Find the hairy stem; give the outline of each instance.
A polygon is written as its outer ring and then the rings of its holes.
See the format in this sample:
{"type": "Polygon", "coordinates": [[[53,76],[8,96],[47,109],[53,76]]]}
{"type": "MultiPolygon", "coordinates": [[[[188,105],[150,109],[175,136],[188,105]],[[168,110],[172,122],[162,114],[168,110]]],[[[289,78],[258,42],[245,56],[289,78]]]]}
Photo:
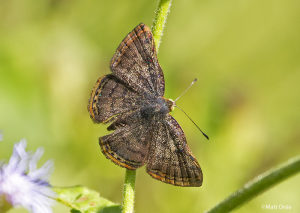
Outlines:
{"type": "MultiPolygon", "coordinates": [[[[167,17],[171,4],[172,0],[159,0],[157,8],[155,14],[155,16],[152,27],[152,30],[154,41],[156,45],[156,50],[158,53],[160,43],[162,36],[164,27],[166,23],[167,17]]],[[[134,210],[135,185],[136,174],[136,170],[130,170],[126,169],[125,180],[123,192],[123,197],[122,212],[125,213],[132,213],[134,210]]]]}
{"type": "Polygon", "coordinates": [[[155,12],[155,16],[154,21],[152,27],[152,31],[156,48],[157,53],[160,45],[161,39],[161,38],[163,34],[163,30],[166,23],[167,18],[170,8],[172,0],[159,0],[158,2],[158,6],[155,12]]]}
{"type": "Polygon", "coordinates": [[[276,168],[270,170],[258,176],[254,179],[246,184],[240,189],[232,194],[224,200],[208,211],[206,213],[214,213],[229,212],[234,209],[240,206],[246,202],[252,199],[261,193],[291,176],[297,174],[300,170],[300,156],[296,156],[280,166],[276,168]]]}
{"type": "Polygon", "coordinates": [[[136,171],[137,170],[132,170],[126,169],[125,180],[124,186],[123,197],[122,212],[125,213],[133,213],[134,209],[134,208],[135,187],[136,171]]]}

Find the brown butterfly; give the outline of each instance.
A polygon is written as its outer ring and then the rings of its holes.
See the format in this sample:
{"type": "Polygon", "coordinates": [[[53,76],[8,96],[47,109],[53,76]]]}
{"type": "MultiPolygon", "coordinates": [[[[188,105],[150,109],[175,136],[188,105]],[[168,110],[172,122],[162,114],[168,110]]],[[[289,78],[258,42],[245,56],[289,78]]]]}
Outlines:
{"type": "Polygon", "coordinates": [[[161,181],[178,186],[201,186],[203,178],[202,172],[198,162],[192,154],[187,144],[184,133],[177,121],[168,113],[175,107],[175,102],[170,99],[163,98],[165,89],[164,75],[158,61],[153,36],[149,27],[141,23],[128,34],[119,46],[111,61],[111,68],[112,74],[105,75],[97,80],[90,97],[88,108],[90,115],[94,122],[99,123],[110,123],[107,129],[113,133],[99,138],[99,143],[102,151],[105,156],[116,164],[127,169],[134,170],[146,164],[146,170],[152,177],[161,181]]]}

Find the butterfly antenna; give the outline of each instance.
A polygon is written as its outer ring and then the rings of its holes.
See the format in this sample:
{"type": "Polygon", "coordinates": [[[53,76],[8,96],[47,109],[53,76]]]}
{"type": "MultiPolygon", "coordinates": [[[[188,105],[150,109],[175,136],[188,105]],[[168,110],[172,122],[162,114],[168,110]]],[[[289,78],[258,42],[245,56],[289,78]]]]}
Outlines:
{"type": "Polygon", "coordinates": [[[203,136],[207,138],[208,141],[209,139],[209,138],[200,128],[190,117],[188,114],[179,107],[176,105],[175,106],[183,112],[190,120],[198,129],[203,135],[203,136]]]}
{"type": "Polygon", "coordinates": [[[192,86],[197,80],[197,78],[195,78],[188,87],[184,90],[180,96],[176,98],[174,102],[175,102],[181,98],[192,86]]]}

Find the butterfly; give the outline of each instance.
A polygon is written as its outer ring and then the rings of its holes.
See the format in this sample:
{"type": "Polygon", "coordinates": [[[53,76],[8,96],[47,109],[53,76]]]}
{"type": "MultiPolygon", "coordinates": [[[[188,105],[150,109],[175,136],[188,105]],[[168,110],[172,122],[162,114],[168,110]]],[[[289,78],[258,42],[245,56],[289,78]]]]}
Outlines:
{"type": "Polygon", "coordinates": [[[90,116],[95,123],[99,123],[110,124],[106,129],[113,132],[99,138],[99,143],[103,154],[114,163],[122,167],[133,170],[145,165],[147,173],[154,178],[166,183],[178,186],[182,186],[193,187],[202,185],[203,177],[202,170],[187,144],[184,132],[175,119],[169,114],[175,106],[175,102],[170,99],[164,98],[165,86],[164,75],[158,61],[153,36],[149,27],[142,23],[137,26],[126,36],[117,49],[111,61],[110,66],[112,73],[99,78],[96,83],[93,89],[89,100],[88,109],[90,116]]]}

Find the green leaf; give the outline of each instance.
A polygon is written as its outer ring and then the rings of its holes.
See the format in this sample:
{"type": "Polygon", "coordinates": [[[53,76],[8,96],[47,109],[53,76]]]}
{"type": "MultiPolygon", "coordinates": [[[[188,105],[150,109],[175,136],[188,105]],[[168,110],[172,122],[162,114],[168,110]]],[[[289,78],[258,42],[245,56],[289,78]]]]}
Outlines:
{"type": "Polygon", "coordinates": [[[56,200],[61,203],[73,209],[70,211],[73,213],[120,213],[121,211],[121,206],[101,197],[99,193],[82,186],[75,186],[73,187],[53,187],[53,190],[57,193],[57,197],[56,200]]]}

